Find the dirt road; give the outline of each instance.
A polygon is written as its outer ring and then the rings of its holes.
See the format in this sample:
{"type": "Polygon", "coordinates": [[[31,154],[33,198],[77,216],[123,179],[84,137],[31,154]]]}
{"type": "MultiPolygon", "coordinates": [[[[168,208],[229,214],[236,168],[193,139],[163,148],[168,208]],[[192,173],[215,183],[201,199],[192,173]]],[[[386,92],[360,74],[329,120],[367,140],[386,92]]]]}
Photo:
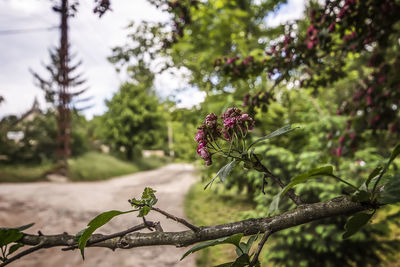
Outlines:
{"type": "MultiPolygon", "coordinates": [[[[130,206],[127,200],[133,197],[139,197],[145,186],[149,186],[156,190],[156,195],[160,201],[156,206],[178,216],[183,216],[183,203],[184,195],[195,181],[194,169],[191,165],[183,164],[171,164],[156,170],[129,175],[102,182],[56,183],[47,182],[20,184],[0,184],[0,226],[4,227],[21,225],[35,222],[35,226],[28,230],[29,233],[36,233],[39,229],[44,234],[57,234],[65,231],[70,234],[74,234],[83,229],[92,218],[101,212],[114,209],[121,210],[128,210],[130,206]]],[[[82,261],[79,251],[60,252],[60,248],[52,248],[35,252],[9,265],[11,266],[57,267],[76,266],[104,267],[115,266],[120,267],[135,266],[170,266],[191,267],[195,266],[193,254],[179,263],[179,258],[188,248],[177,249],[171,246],[160,246],[158,247],[138,248],[127,250],[117,250],[113,253],[110,249],[100,248],[88,248],[85,252],[86,260],[82,261]]],[[[115,218],[97,232],[106,234],[123,230],[143,221],[134,214],[127,214],[115,218]]],[[[157,214],[150,213],[146,218],[155,221],[160,221],[164,231],[186,230],[184,227],[157,214]]]]}

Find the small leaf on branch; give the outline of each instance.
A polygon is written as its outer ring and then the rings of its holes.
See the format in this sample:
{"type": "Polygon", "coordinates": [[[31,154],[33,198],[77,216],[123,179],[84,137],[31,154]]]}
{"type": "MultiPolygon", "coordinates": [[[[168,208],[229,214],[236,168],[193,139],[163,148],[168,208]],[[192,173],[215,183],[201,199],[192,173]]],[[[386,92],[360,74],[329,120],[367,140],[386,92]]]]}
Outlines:
{"type": "Polygon", "coordinates": [[[78,234],[82,234],[81,235],[78,242],[78,247],[81,251],[82,258],[84,259],[84,249],[87,243],[87,242],[95,230],[96,230],[108,222],[113,218],[116,216],[123,214],[132,212],[137,210],[126,211],[126,212],[114,210],[112,210],[100,214],[93,219],[88,224],[89,227],[82,231],[78,232],[78,234]]]}
{"type": "Polygon", "coordinates": [[[138,217],[143,217],[147,215],[150,211],[153,205],[155,205],[158,201],[158,200],[155,195],[156,190],[153,189],[149,187],[146,187],[143,192],[140,200],[134,198],[128,201],[134,207],[138,209],[139,209],[139,213],[138,217]]]}
{"type": "Polygon", "coordinates": [[[0,231],[0,246],[4,246],[17,241],[22,238],[23,235],[24,234],[17,229],[9,228],[1,228],[0,231]]]}
{"type": "Polygon", "coordinates": [[[9,250],[8,255],[12,254],[13,253],[19,249],[20,248],[24,246],[24,244],[18,243],[13,245],[12,245],[9,250]]]}
{"type": "Polygon", "coordinates": [[[379,201],[384,204],[394,204],[400,202],[400,174],[396,174],[388,183],[384,185],[383,190],[384,191],[380,194],[379,201]]]}
{"type": "Polygon", "coordinates": [[[225,180],[231,172],[233,168],[237,165],[238,162],[235,160],[232,161],[220,169],[216,175],[204,188],[204,190],[208,188],[207,187],[213,183],[215,179],[219,177],[220,181],[222,182],[226,181],[225,180]]]}
{"type": "Polygon", "coordinates": [[[331,166],[325,166],[323,167],[317,168],[304,173],[297,176],[291,179],[291,182],[287,185],[276,195],[271,203],[269,208],[268,210],[268,214],[270,214],[278,210],[280,199],[283,195],[284,196],[287,191],[298,184],[303,183],[311,179],[320,177],[321,176],[332,176],[333,174],[333,167],[331,166]]]}
{"type": "Polygon", "coordinates": [[[376,167],[373,171],[372,171],[367,180],[365,183],[367,187],[368,187],[368,186],[372,179],[378,176],[382,170],[384,168],[381,166],[376,167]]]}
{"type": "Polygon", "coordinates": [[[371,193],[367,191],[363,190],[359,190],[361,191],[356,191],[351,197],[352,201],[359,202],[366,202],[370,200],[371,198],[371,193]]]}
{"type": "Polygon", "coordinates": [[[345,232],[343,235],[343,239],[346,239],[353,235],[360,230],[363,226],[367,224],[374,214],[374,212],[370,214],[365,212],[359,212],[348,219],[344,227],[345,228],[345,232]]]}
{"type": "Polygon", "coordinates": [[[291,128],[291,125],[287,125],[283,127],[257,140],[251,144],[250,144],[249,148],[256,144],[257,143],[264,141],[283,134],[294,130],[300,127],[291,128]]]}
{"type": "Polygon", "coordinates": [[[241,233],[239,234],[233,235],[231,236],[218,239],[205,242],[196,245],[190,249],[184,254],[180,260],[184,259],[184,258],[190,254],[200,250],[208,247],[217,245],[222,244],[232,244],[236,246],[236,247],[240,247],[239,246],[240,241],[243,236],[243,234],[241,233]]]}
{"type": "Polygon", "coordinates": [[[233,264],[230,266],[235,267],[241,267],[246,266],[250,264],[250,256],[247,254],[242,254],[241,256],[237,258],[233,264]]]}
{"type": "Polygon", "coordinates": [[[398,143],[395,147],[391,154],[391,156],[388,163],[387,164],[386,168],[390,165],[393,160],[400,154],[400,143],[398,143]]]}

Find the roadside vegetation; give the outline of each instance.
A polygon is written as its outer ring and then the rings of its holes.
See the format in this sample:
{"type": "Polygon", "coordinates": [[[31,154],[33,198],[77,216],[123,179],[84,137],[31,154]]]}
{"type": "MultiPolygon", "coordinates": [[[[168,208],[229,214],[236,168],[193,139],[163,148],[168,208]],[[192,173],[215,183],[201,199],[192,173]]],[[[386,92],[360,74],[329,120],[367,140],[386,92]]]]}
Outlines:
{"type": "MultiPolygon", "coordinates": [[[[98,181],[146,170],[157,168],[170,162],[170,160],[164,157],[156,157],[142,158],[133,162],[122,160],[110,155],[97,152],[90,152],[80,156],[69,160],[69,178],[73,181],[98,181]]],[[[46,181],[46,175],[54,169],[55,165],[54,163],[43,163],[45,164],[31,165],[18,164],[14,165],[0,165],[0,183],[11,182],[29,182],[46,181]]]]}
{"type": "MultiPolygon", "coordinates": [[[[222,185],[213,185],[212,189],[204,190],[205,183],[199,182],[193,185],[186,196],[184,204],[185,214],[191,222],[198,226],[207,225],[211,225],[227,223],[244,219],[244,213],[253,209],[255,205],[243,195],[237,194],[237,190],[225,190],[222,185]]],[[[196,263],[198,267],[206,267],[220,264],[234,260],[236,256],[232,245],[221,245],[212,247],[199,251],[196,258],[196,263]]]]}

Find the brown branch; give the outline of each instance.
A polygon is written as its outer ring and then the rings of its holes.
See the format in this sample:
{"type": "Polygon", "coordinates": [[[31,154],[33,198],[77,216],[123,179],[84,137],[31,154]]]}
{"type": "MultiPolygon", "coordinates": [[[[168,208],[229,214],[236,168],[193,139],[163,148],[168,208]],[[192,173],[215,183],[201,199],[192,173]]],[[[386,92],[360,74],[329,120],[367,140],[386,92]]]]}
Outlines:
{"type": "Polygon", "coordinates": [[[184,225],[195,232],[201,231],[200,230],[200,228],[196,226],[191,224],[182,218],[177,217],[167,212],[155,207],[151,207],[151,209],[160,213],[167,217],[167,218],[172,219],[184,225]]]}
{"type": "Polygon", "coordinates": [[[253,258],[249,265],[250,267],[255,266],[258,260],[260,254],[264,245],[268,239],[272,232],[271,230],[267,230],[264,234],[264,235],[262,239],[258,245],[258,247],[256,253],[253,258]]]}
{"type": "Polygon", "coordinates": [[[43,243],[39,243],[39,244],[33,247],[31,247],[23,251],[8,259],[2,263],[0,263],[0,267],[3,267],[9,264],[14,261],[19,259],[24,256],[28,255],[34,252],[43,248],[45,248],[45,246],[44,241],[43,243]]]}
{"type": "MultiPolygon", "coordinates": [[[[232,223],[213,226],[200,227],[198,233],[192,230],[177,232],[157,232],[143,233],[139,232],[133,233],[99,242],[93,243],[96,239],[101,238],[101,235],[97,235],[90,238],[88,247],[104,247],[114,249],[116,248],[127,249],[136,247],[161,245],[188,246],[195,243],[229,236],[240,233],[247,235],[253,235],[270,229],[271,233],[313,221],[325,218],[343,215],[349,215],[372,207],[351,201],[344,197],[340,197],[329,201],[304,205],[300,206],[293,210],[271,217],[244,220],[232,223]]],[[[28,245],[35,246],[42,242],[43,246],[47,247],[66,246],[71,246],[76,244],[73,235],[44,235],[42,236],[36,235],[25,234],[19,242],[28,245]]]]}
{"type": "MultiPolygon", "coordinates": [[[[92,237],[87,243],[87,246],[93,245],[93,244],[108,240],[114,238],[118,237],[122,237],[127,234],[147,228],[149,229],[157,227],[155,226],[158,224],[150,221],[145,221],[145,223],[138,225],[132,227],[126,230],[112,234],[108,235],[102,235],[97,238],[96,239],[97,235],[93,235],[93,239],[92,237]]],[[[76,249],[79,245],[74,245],[69,247],[61,249],[64,251],[72,250],[76,249]]]]}

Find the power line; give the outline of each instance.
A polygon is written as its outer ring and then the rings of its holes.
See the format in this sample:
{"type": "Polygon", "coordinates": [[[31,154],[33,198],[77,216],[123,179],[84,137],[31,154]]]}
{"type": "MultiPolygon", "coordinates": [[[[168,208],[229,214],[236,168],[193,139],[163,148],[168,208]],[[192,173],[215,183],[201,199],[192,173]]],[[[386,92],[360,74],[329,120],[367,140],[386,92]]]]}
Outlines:
{"type": "Polygon", "coordinates": [[[4,30],[0,30],[0,35],[6,35],[21,34],[34,32],[49,31],[59,29],[59,26],[50,26],[52,27],[38,28],[22,29],[4,30]]]}

